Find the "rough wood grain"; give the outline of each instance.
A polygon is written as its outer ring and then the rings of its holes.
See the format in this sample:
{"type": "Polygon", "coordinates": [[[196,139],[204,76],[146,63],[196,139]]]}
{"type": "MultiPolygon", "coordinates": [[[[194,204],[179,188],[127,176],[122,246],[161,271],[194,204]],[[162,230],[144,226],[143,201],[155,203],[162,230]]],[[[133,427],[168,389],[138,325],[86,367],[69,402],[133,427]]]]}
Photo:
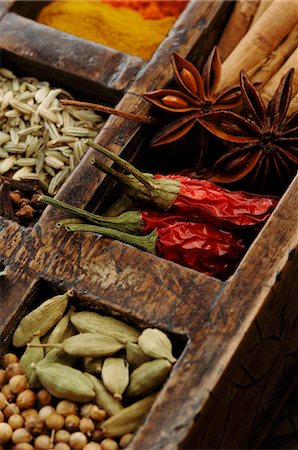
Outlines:
{"type": "MultiPolygon", "coordinates": [[[[297,278],[297,257],[288,260],[297,243],[296,222],[298,180],[296,179],[283,198],[271,219],[255,241],[235,274],[225,283],[181,267],[125,245],[90,233],[72,235],[53,227],[62,213],[48,207],[32,231],[0,218],[0,261],[6,261],[8,273],[2,284],[0,316],[0,336],[7,339],[18,318],[43,290],[42,280],[60,291],[73,287],[81,302],[114,315],[118,315],[137,325],[158,327],[181,338],[187,345],[145,423],[129,448],[136,449],[167,450],[181,448],[233,448],[237,445],[254,448],[264,435],[285,394],[284,390],[278,394],[278,404],[269,404],[273,394],[277,391],[280,380],[284,378],[290,386],[293,381],[294,353],[293,326],[296,322],[293,315],[297,278]]],[[[75,79],[74,72],[86,81],[81,92],[85,96],[90,86],[96,87],[99,98],[106,87],[110,93],[118,89],[115,99],[119,99],[119,90],[124,89],[123,79],[129,74],[126,85],[132,84],[116,107],[148,115],[149,105],[140,95],[145,91],[164,87],[171,80],[172,70],[168,59],[173,50],[203,63],[231,6],[226,1],[202,2],[192,1],[176,23],[147,66],[135,64],[133,73],[128,70],[129,58],[118,53],[113,61],[117,67],[120,58],[123,64],[116,87],[108,84],[113,66],[103,72],[92,73],[92,66],[82,64],[88,56],[89,49],[79,62],[71,55],[64,60],[65,49],[51,51],[43,40],[44,30],[38,24],[12,13],[5,14],[0,22],[0,47],[18,56],[7,60],[31,68],[33,72],[45,74],[48,67],[53,68],[53,78],[64,76],[67,84],[72,84],[75,79]],[[29,40],[30,31],[35,36],[40,31],[38,40],[29,40]]],[[[110,192],[111,181],[90,165],[90,159],[96,152],[90,149],[57,196],[77,206],[100,204],[110,192]]],[[[120,118],[110,117],[96,140],[113,150],[133,159],[138,151],[138,145],[146,128],[120,118]]],[[[96,44],[95,56],[105,55],[96,44]]],[[[62,34],[57,31],[57,39],[62,39],[62,34]]],[[[68,46],[77,41],[66,40],[68,46]]]]}

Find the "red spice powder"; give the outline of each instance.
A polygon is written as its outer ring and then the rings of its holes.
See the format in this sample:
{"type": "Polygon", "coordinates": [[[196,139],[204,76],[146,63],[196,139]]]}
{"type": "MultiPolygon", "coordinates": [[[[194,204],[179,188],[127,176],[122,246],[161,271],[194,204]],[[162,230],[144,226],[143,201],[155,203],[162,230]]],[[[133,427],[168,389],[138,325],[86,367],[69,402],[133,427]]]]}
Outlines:
{"type": "Polygon", "coordinates": [[[159,19],[170,16],[177,18],[186,6],[189,0],[173,0],[175,1],[167,0],[102,0],[102,1],[110,4],[115,7],[124,7],[136,10],[146,19],[159,19]]]}

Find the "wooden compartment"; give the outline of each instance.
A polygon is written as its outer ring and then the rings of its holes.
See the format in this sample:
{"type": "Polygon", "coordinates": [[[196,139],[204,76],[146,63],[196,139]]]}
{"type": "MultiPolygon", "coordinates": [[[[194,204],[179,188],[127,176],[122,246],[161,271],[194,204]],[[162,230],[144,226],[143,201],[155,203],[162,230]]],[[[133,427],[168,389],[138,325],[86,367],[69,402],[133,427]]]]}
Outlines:
{"type": "MultiPolygon", "coordinates": [[[[182,337],[187,344],[167,383],[158,397],[145,423],[139,430],[129,449],[256,448],[263,438],[296,378],[297,318],[295,308],[298,263],[296,221],[298,180],[296,176],[270,219],[252,244],[235,273],[225,283],[143,252],[132,247],[91,233],[70,235],[53,227],[62,212],[48,207],[32,230],[26,229],[13,222],[0,218],[0,259],[7,267],[7,274],[2,281],[0,319],[1,340],[4,346],[24,306],[34,299],[38,286],[55,286],[59,291],[73,288],[80,299],[112,314],[116,313],[135,323],[153,326],[182,337]]],[[[42,66],[51,69],[45,78],[65,82],[69,90],[76,85],[78,75],[82,81],[78,90],[81,96],[104,90],[119,110],[144,114],[149,113],[149,104],[140,96],[143,92],[167,86],[172,77],[169,53],[176,51],[201,66],[213,45],[230,10],[230,2],[200,2],[192,0],[146,66],[141,60],[116,52],[109,59],[110,50],[38,24],[3,6],[0,24],[0,45],[22,69],[30,67],[33,75],[39,76],[42,66]],[[50,37],[66,42],[64,47],[49,48],[50,37]],[[75,43],[80,55],[69,52],[75,43]],[[107,58],[112,64],[101,65],[102,58],[107,58]],[[94,57],[93,64],[88,66],[90,51],[94,57]],[[28,38],[39,35],[39,39],[28,38]]],[[[80,207],[94,208],[110,194],[113,183],[90,164],[90,159],[98,153],[91,148],[59,192],[59,198],[80,207]]],[[[146,132],[146,127],[117,117],[110,117],[95,141],[132,160],[137,157],[139,146],[146,132]]]]}

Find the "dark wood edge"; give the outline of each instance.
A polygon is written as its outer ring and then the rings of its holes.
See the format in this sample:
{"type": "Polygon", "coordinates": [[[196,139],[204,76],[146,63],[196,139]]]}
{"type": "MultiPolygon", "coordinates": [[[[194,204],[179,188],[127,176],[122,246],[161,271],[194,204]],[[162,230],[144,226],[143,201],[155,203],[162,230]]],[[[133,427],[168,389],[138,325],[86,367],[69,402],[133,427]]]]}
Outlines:
{"type": "Polygon", "coordinates": [[[130,84],[144,63],[141,59],[81,38],[60,31],[9,11],[2,18],[0,25],[0,40],[2,48],[34,62],[41,62],[54,70],[73,74],[86,80],[94,82],[98,85],[97,89],[103,89],[122,93],[130,84]],[[51,52],[48,44],[52,42],[51,52]]]}

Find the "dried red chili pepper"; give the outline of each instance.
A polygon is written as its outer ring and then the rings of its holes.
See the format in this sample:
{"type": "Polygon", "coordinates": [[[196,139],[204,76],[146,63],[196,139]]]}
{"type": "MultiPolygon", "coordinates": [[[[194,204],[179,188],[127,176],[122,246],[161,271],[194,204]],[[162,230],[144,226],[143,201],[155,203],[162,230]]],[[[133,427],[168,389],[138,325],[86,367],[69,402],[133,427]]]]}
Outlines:
{"type": "Polygon", "coordinates": [[[91,161],[95,166],[119,180],[127,186],[126,194],[139,201],[152,203],[165,211],[172,211],[189,219],[212,224],[224,228],[232,228],[253,226],[264,223],[276,205],[276,201],[269,197],[262,197],[254,194],[224,189],[206,180],[200,180],[178,175],[155,175],[142,173],[129,163],[113,153],[99,145],[89,142],[91,146],[112,159],[118,164],[130,172],[130,175],[125,175],[105,165],[97,160],[91,161]]]}
{"type": "Polygon", "coordinates": [[[186,221],[185,217],[174,214],[167,213],[150,210],[134,211],[127,211],[116,217],[111,217],[94,214],[54,198],[49,197],[45,195],[40,195],[39,201],[44,202],[50,205],[54,206],[67,212],[74,216],[95,224],[134,234],[146,234],[157,228],[158,229],[177,222],[184,222],[186,221]]]}
{"type": "Polygon", "coordinates": [[[69,231],[88,231],[102,234],[102,235],[114,238],[147,251],[158,256],[211,276],[219,276],[224,279],[235,266],[237,260],[242,254],[244,250],[244,246],[243,242],[240,238],[236,237],[230,232],[220,230],[210,225],[198,223],[184,222],[177,222],[159,229],[155,229],[149,234],[145,236],[138,236],[113,229],[89,224],[69,224],[64,227],[69,231]]]}

